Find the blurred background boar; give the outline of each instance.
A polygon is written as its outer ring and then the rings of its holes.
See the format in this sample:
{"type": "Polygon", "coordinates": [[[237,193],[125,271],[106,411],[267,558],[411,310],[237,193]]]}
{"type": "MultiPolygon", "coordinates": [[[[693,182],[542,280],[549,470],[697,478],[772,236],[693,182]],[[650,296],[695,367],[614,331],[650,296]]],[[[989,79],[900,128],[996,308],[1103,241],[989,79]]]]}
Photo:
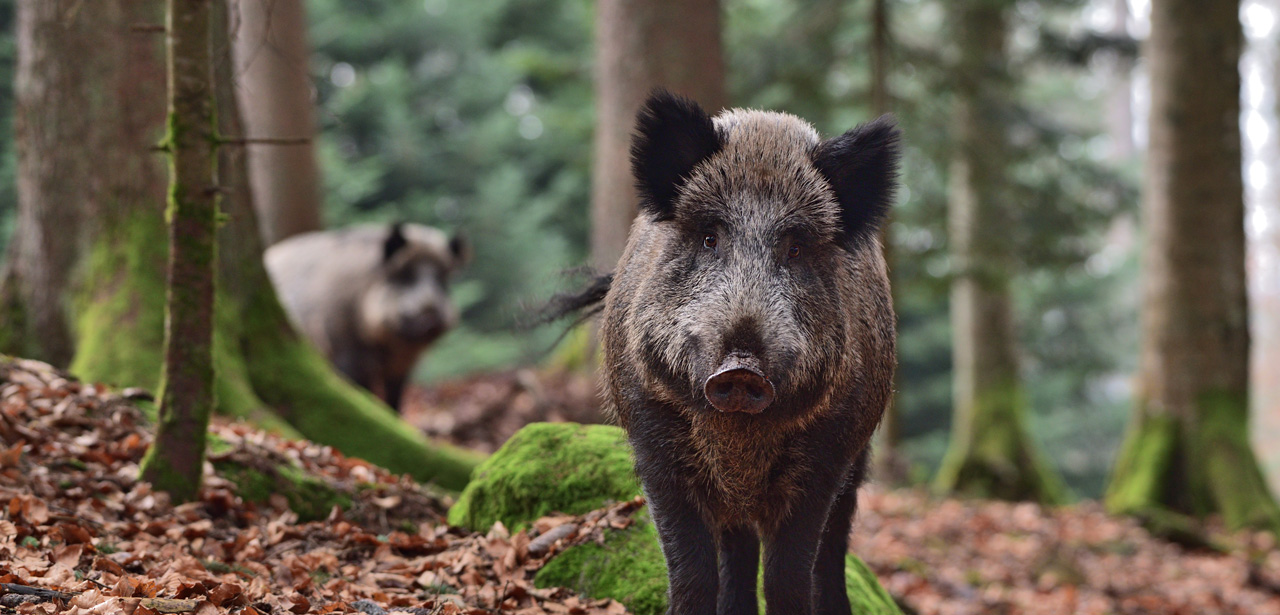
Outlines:
{"type": "Polygon", "coordinates": [[[662,544],[669,571],[670,614],[755,614],[760,542],[764,545],[764,590],[769,614],[849,613],[844,563],[858,488],[865,476],[869,440],[889,401],[894,371],[895,320],[878,229],[893,198],[897,175],[898,132],[887,116],[824,142],[809,124],[789,114],[731,109],[713,119],[693,101],[658,91],[641,107],[631,151],[633,173],[640,193],[640,210],[606,296],[602,329],[608,397],[635,450],[635,461],[662,544]]]}
{"type": "Polygon", "coordinates": [[[459,234],[451,238],[441,231],[421,224],[367,225],[295,236],[267,249],[264,263],[282,302],[296,328],[314,343],[343,374],[399,410],[405,384],[420,355],[439,337],[457,324],[458,314],[447,294],[449,276],[469,258],[466,242],[459,234]]]}

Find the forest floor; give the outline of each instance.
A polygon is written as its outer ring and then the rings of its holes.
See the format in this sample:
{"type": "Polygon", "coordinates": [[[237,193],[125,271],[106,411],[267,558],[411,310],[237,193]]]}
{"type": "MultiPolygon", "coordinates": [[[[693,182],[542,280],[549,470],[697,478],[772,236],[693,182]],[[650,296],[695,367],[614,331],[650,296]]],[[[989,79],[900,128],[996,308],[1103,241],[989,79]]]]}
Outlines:
{"type": "MultiPolygon", "coordinates": [[[[0,364],[0,613],[257,614],[356,612],[378,615],[399,611],[422,615],[514,613],[582,615],[626,612],[616,601],[584,599],[564,590],[534,588],[531,574],[567,545],[598,539],[604,527],[626,526],[633,501],[575,518],[551,517],[514,536],[499,525],[482,535],[448,527],[443,520],[447,499],[400,477],[314,444],[285,441],[230,423],[212,428],[220,442],[213,452],[201,501],[174,507],[134,477],[150,438],[133,403],[124,396],[70,380],[38,363],[0,364]],[[233,484],[211,472],[224,464],[264,468],[288,458],[352,500],[347,510],[303,523],[278,494],[260,505],[243,501],[233,484]],[[535,537],[570,520],[580,525],[578,532],[543,549],[535,537]]],[[[1201,613],[1280,614],[1280,554],[1269,534],[1215,533],[1220,550],[1190,549],[1152,537],[1131,520],[1107,516],[1092,502],[1049,510],[1035,505],[937,499],[915,490],[886,490],[873,485],[864,491],[853,546],[907,610],[922,613],[1201,613]]],[[[411,393],[407,418],[435,434],[481,450],[491,450],[528,420],[597,420],[594,384],[586,380],[512,371],[411,393]]]]}

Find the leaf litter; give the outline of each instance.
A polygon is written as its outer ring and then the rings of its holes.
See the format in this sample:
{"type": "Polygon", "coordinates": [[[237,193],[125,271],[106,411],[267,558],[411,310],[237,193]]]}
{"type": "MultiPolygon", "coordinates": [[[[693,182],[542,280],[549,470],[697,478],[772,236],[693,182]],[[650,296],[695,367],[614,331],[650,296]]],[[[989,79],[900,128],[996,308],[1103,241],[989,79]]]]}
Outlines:
{"type": "Polygon", "coordinates": [[[301,524],[281,496],[260,504],[247,502],[207,462],[200,501],[175,506],[136,478],[140,461],[151,440],[139,408],[123,396],[95,385],[80,383],[40,362],[17,360],[0,362],[0,612],[33,615],[51,613],[149,615],[157,613],[236,614],[339,613],[438,615],[522,614],[619,615],[627,611],[617,601],[588,599],[564,589],[535,589],[531,576],[552,556],[574,544],[602,540],[606,529],[626,527],[642,500],[624,502],[580,516],[550,516],[513,535],[499,524],[483,534],[448,527],[443,520],[447,500],[408,480],[324,446],[280,439],[237,424],[217,422],[210,431],[231,450],[210,456],[214,459],[253,459],[265,466],[287,460],[352,496],[353,506],[345,511],[336,508],[325,520],[301,524]],[[561,537],[531,553],[529,547],[539,536],[558,531],[561,537]]]}
{"type": "MultiPolygon", "coordinates": [[[[40,362],[0,359],[0,613],[219,614],[342,613],[436,615],[522,614],[591,615],[626,613],[621,604],[533,586],[532,575],[552,557],[572,545],[602,540],[607,529],[627,527],[643,500],[624,502],[581,516],[553,515],[514,535],[499,523],[483,534],[446,526],[443,519],[449,498],[365,462],[312,443],[283,440],[240,424],[217,421],[210,430],[227,446],[210,457],[260,468],[287,461],[352,497],[352,505],[319,521],[300,523],[279,494],[266,503],[247,502],[207,463],[201,501],[175,506],[135,477],[151,437],[134,400],[145,396],[78,382],[40,362]]],[[[1053,509],[1032,504],[938,499],[914,489],[887,490],[872,484],[864,490],[851,545],[908,613],[948,615],[979,613],[1217,614],[1280,615],[1280,554],[1270,533],[1210,530],[1223,550],[1189,549],[1151,536],[1133,520],[1109,516],[1094,501],[1053,509]]],[[[418,424],[447,439],[490,452],[521,425],[534,420],[587,419],[599,414],[581,381],[510,372],[416,392],[418,424]],[[452,406],[461,410],[456,419],[439,418],[452,406]]]]}

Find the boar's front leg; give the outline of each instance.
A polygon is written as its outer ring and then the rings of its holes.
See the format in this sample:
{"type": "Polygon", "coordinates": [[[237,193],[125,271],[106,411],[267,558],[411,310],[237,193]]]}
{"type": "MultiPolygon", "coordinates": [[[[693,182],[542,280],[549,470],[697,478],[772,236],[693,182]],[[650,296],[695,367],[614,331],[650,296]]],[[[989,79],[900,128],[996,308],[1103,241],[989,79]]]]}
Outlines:
{"type": "Polygon", "coordinates": [[[717,615],[757,615],[758,609],[756,586],[759,558],[759,539],[752,527],[740,527],[722,530],[718,539],[720,584],[717,607],[717,615]]]}
{"type": "Polygon", "coordinates": [[[669,585],[669,615],[709,615],[716,612],[716,601],[718,584],[715,543],[711,533],[696,507],[684,494],[659,487],[655,489],[646,482],[646,494],[668,569],[669,585]]]}
{"type": "Polygon", "coordinates": [[[669,615],[709,615],[716,612],[718,583],[716,545],[714,537],[695,500],[695,493],[686,479],[692,472],[681,457],[679,452],[687,449],[681,436],[688,433],[688,427],[671,408],[656,406],[624,413],[630,417],[628,432],[635,456],[636,471],[644,488],[648,506],[656,528],[667,565],[669,582],[669,615]]]}
{"type": "Polygon", "coordinates": [[[817,472],[805,484],[806,493],[792,508],[788,517],[764,537],[764,589],[767,615],[812,615],[814,611],[814,570],[821,538],[836,491],[843,479],[845,467],[833,474],[826,471],[817,472]]]}
{"type": "Polygon", "coordinates": [[[845,563],[851,526],[857,503],[857,491],[865,479],[870,449],[867,447],[852,466],[838,496],[832,506],[827,518],[814,568],[815,611],[816,615],[850,615],[851,608],[847,593],[845,563]]]}
{"type": "Polygon", "coordinates": [[[393,376],[385,377],[383,390],[386,404],[403,415],[403,410],[401,406],[405,385],[407,378],[403,376],[393,376]]]}

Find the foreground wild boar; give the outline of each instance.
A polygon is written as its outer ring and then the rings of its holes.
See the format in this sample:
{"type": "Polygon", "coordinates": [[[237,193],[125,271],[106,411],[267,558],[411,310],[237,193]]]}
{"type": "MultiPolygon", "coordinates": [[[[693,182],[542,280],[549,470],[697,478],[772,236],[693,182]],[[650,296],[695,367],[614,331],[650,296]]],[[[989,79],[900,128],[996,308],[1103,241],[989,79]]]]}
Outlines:
{"type": "MultiPolygon", "coordinates": [[[[608,398],[635,451],[636,469],[646,492],[668,566],[670,613],[679,615],[754,614],[760,543],[764,551],[764,589],[768,614],[849,614],[843,565],[858,489],[865,473],[870,437],[889,401],[894,369],[895,319],[877,230],[895,194],[899,133],[885,117],[824,142],[806,122],[787,114],[731,109],[712,119],[694,102],[659,91],[640,110],[632,150],[632,168],[641,195],[640,212],[604,298],[603,337],[608,398]]],[[[583,308],[603,295],[599,286],[563,305],[583,308]]]]}
{"type": "Polygon", "coordinates": [[[350,379],[374,393],[398,410],[404,385],[420,354],[443,333],[457,324],[458,314],[446,293],[449,276],[466,260],[467,247],[459,236],[449,238],[440,230],[417,224],[363,226],[298,235],[268,248],[264,260],[278,295],[295,326],[322,351],[337,368],[350,379]]]}

